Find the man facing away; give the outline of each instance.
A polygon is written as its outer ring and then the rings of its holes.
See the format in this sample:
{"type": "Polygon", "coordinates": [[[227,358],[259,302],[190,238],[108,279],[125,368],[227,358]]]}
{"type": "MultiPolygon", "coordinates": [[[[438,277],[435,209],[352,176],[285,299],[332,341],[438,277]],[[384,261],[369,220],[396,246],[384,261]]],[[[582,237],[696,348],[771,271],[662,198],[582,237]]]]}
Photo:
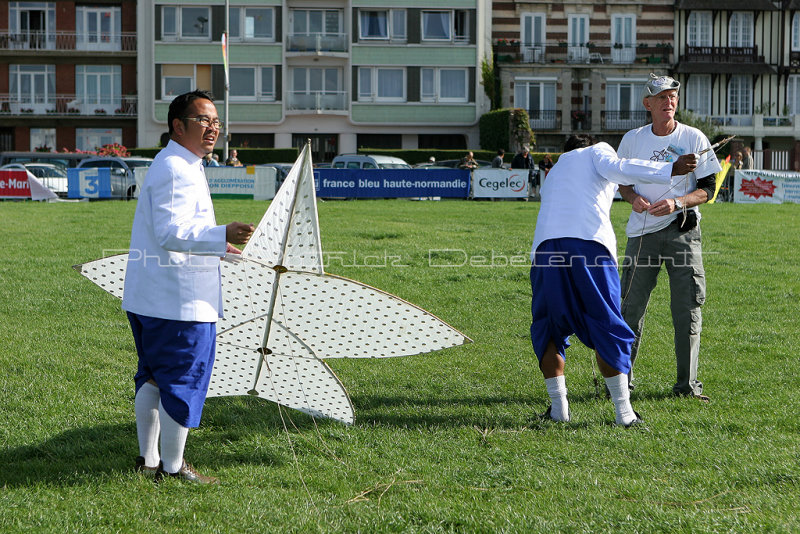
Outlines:
{"type": "Polygon", "coordinates": [[[169,475],[199,483],[216,483],[217,479],[200,474],[184,461],[183,453],[189,428],[199,426],[214,361],[216,332],[215,324],[222,311],[222,299],[219,260],[229,252],[241,252],[227,243],[245,244],[254,230],[252,225],[236,222],[224,226],[216,225],[213,207],[201,160],[213,149],[219,134],[220,122],[210,94],[202,90],[177,96],[170,105],[168,113],[170,142],[154,159],[142,188],[133,222],[122,306],[129,318],[138,355],[138,369],[135,375],[135,408],[140,455],[136,460],[136,471],[155,475],[157,480],[169,475]]]}
{"type": "Polygon", "coordinates": [[[672,175],[685,173],[694,168],[696,159],[694,153],[683,156],[671,163],[619,159],[613,149],[606,143],[595,144],[594,137],[574,134],[566,142],[563,154],[551,170],[541,190],[542,197],[531,254],[532,320],[530,331],[533,348],[539,362],[551,404],[543,416],[558,421],[568,421],[570,417],[564,373],[568,337],[575,333],[584,344],[595,351],[597,362],[615,406],[615,424],[627,427],[642,421],[630,405],[627,374],[630,369],[630,348],[635,336],[623,320],[620,310],[620,287],[616,258],[616,240],[609,214],[617,184],[648,183],[670,184],[672,175]]]}
{"type": "Polygon", "coordinates": [[[620,195],[633,206],[626,229],[628,239],[622,276],[622,315],[636,336],[631,353],[631,365],[635,363],[640,345],[646,309],[662,263],[666,264],[669,277],[677,375],[673,390],[674,395],[693,397],[703,401],[709,401],[697,376],[702,322],[701,307],[706,297],[706,284],[702,258],[699,205],[712,198],[715,190],[715,175],[721,168],[706,136],[698,129],[678,123],[674,118],[678,103],[680,83],[669,77],[651,75],[645,86],[643,105],[652,115],[652,124],[626,132],[617,151],[620,157],[638,157],[663,162],[673,161],[683,154],[705,152],[699,157],[697,168],[672,185],[652,184],[620,187],[620,195]]]}

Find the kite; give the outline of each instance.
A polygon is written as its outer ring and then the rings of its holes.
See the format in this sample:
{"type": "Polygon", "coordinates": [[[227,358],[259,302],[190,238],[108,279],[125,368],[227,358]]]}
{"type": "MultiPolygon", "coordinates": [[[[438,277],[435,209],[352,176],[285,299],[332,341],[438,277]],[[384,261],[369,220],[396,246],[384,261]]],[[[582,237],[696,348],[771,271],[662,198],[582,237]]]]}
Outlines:
{"type": "MultiPolygon", "coordinates": [[[[356,281],[324,272],[310,146],[306,145],[241,254],[226,256],[220,263],[225,316],[217,324],[217,352],[208,392],[208,397],[242,395],[257,396],[316,417],[325,417],[351,425],[355,418],[353,405],[341,381],[323,360],[327,358],[382,358],[421,354],[472,342],[469,338],[432,314],[398,297],[356,281]]],[[[114,296],[122,299],[127,254],[120,254],[73,266],[78,272],[114,296]]]]}

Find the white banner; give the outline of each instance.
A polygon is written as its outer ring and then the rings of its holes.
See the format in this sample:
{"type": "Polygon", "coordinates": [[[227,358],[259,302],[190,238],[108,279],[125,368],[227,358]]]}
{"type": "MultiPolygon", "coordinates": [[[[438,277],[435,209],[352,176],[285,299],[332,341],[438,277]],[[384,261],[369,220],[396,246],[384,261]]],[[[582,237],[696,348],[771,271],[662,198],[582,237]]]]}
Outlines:
{"type": "MultiPolygon", "coordinates": [[[[204,167],[206,176],[212,196],[240,196],[251,197],[255,200],[268,200],[274,198],[276,190],[276,169],[272,167],[258,167],[254,166],[240,167],[232,167],[223,166],[219,167],[204,167]]],[[[134,169],[137,185],[136,198],[145,178],[148,169],[138,167],[134,169]]]]}
{"type": "Polygon", "coordinates": [[[499,169],[477,169],[472,172],[472,185],[473,197],[478,198],[528,198],[528,169],[515,169],[511,170],[499,169]]]}
{"type": "Polygon", "coordinates": [[[778,204],[783,202],[800,203],[800,173],[787,171],[751,170],[736,170],[734,174],[734,203],[774,203],[778,204]]]}

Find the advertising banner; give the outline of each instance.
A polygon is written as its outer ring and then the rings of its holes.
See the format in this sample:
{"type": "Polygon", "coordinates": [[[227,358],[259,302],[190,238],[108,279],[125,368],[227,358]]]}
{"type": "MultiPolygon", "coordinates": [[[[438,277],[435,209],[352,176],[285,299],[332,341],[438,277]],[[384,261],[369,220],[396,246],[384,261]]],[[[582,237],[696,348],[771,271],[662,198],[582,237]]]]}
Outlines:
{"type": "Polygon", "coordinates": [[[91,199],[106,198],[112,198],[111,185],[111,168],[86,168],[84,169],[72,168],[67,169],[68,185],[68,198],[87,198],[91,199]]]}
{"type": "Polygon", "coordinates": [[[736,170],[734,174],[734,203],[781,203],[785,202],[800,203],[800,173],[788,171],[748,170],[736,170]]]}
{"type": "Polygon", "coordinates": [[[509,170],[501,169],[478,169],[473,171],[473,194],[474,198],[527,198],[528,194],[528,169],[522,169],[509,170]]]}
{"type": "Polygon", "coordinates": [[[249,166],[245,167],[206,167],[205,172],[211,195],[215,198],[237,198],[246,197],[264,200],[273,198],[275,193],[275,182],[276,170],[271,167],[262,167],[249,166]]]}
{"type": "Polygon", "coordinates": [[[456,169],[324,169],[319,169],[314,172],[317,197],[326,198],[402,198],[427,197],[466,198],[469,192],[470,175],[468,170],[456,169]]]}
{"type": "Polygon", "coordinates": [[[0,170],[0,198],[7,198],[22,199],[31,197],[30,187],[28,179],[27,171],[23,170],[0,170]]]}

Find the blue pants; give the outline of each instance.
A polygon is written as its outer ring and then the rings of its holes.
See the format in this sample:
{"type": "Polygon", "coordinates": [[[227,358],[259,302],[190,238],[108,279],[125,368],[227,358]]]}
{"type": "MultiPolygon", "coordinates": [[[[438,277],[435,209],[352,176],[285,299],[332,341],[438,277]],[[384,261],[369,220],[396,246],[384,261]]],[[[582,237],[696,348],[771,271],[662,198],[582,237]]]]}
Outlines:
{"type": "Polygon", "coordinates": [[[152,379],[158,385],[162,405],[171,418],[183,426],[193,428],[199,425],[215,358],[216,324],[211,323],[169,320],[128,313],[138,356],[138,369],[134,378],[137,392],[143,384],[152,379]]]}
{"type": "Polygon", "coordinates": [[[560,355],[564,358],[570,335],[574,334],[588,347],[597,351],[602,359],[613,368],[622,373],[628,373],[630,369],[630,350],[635,336],[623,319],[620,310],[620,283],[615,260],[604,246],[597,242],[571,238],[546,240],[537,248],[531,270],[532,308],[531,338],[534,351],[540,362],[550,341],[554,343],[560,355]]]}

